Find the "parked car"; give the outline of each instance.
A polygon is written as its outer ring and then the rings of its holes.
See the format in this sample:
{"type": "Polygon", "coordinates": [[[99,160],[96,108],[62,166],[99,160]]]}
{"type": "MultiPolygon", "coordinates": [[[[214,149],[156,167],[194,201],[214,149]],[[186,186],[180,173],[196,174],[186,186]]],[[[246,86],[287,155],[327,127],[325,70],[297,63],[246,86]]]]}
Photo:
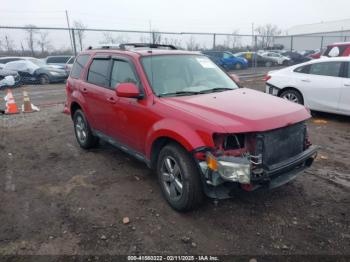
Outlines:
{"type": "Polygon", "coordinates": [[[156,170],[164,197],[173,208],[180,211],[188,210],[198,206],[203,199],[203,194],[217,198],[228,198],[233,190],[241,189],[251,191],[261,187],[275,188],[282,185],[294,178],[311,165],[316,155],[317,147],[310,144],[306,128],[306,120],[310,118],[310,113],[304,107],[251,89],[241,88],[222,70],[206,56],[195,52],[175,50],[157,50],[164,47],[153,44],[128,44],[129,50],[123,44],[120,49],[90,49],[82,52],[76,59],[66,85],[67,99],[64,112],[70,115],[73,121],[77,141],[82,148],[88,149],[97,145],[99,138],[106,141],[144,162],[147,166],[156,170]]]}
{"type": "Polygon", "coordinates": [[[222,67],[226,70],[230,70],[234,69],[238,70],[240,69],[244,69],[248,67],[248,61],[244,58],[240,57],[236,57],[235,55],[230,52],[226,51],[203,51],[202,53],[206,55],[214,62],[218,65],[222,67]]]}
{"type": "Polygon", "coordinates": [[[280,70],[271,72],[266,76],[266,92],[273,95],[289,100],[296,103],[304,105],[312,110],[339,114],[350,115],[350,57],[340,57],[338,58],[328,58],[315,60],[280,70]]]}
{"type": "Polygon", "coordinates": [[[17,87],[21,85],[21,79],[19,74],[18,73],[18,72],[10,70],[0,69],[0,88],[17,87]]]}
{"type": "Polygon", "coordinates": [[[275,61],[278,65],[290,65],[291,61],[291,59],[278,53],[270,52],[265,52],[260,54],[262,55],[260,56],[267,57],[268,57],[275,61]]]}
{"type": "Polygon", "coordinates": [[[75,58],[73,55],[66,63],[64,67],[64,69],[67,73],[69,75],[73,65],[75,58]]]}
{"type": "Polygon", "coordinates": [[[291,62],[291,63],[296,64],[306,62],[312,60],[310,59],[312,58],[306,57],[302,55],[298,52],[294,51],[285,51],[280,54],[286,57],[290,58],[291,62]]]}
{"type": "Polygon", "coordinates": [[[257,66],[261,66],[270,67],[278,64],[277,63],[274,58],[273,59],[269,57],[264,57],[257,53],[253,52],[240,52],[235,54],[236,57],[240,57],[245,58],[248,62],[249,66],[253,66],[256,63],[257,66]]]}
{"type": "Polygon", "coordinates": [[[323,56],[330,57],[335,57],[350,56],[350,42],[343,42],[339,43],[335,43],[327,46],[327,48],[323,54],[323,56]]]}
{"type": "Polygon", "coordinates": [[[73,56],[65,55],[58,55],[56,56],[49,56],[44,59],[45,63],[49,65],[56,66],[61,69],[65,69],[65,64],[66,66],[67,62],[73,58],[73,62],[74,60],[73,56]]]}
{"type": "Polygon", "coordinates": [[[32,59],[20,60],[6,63],[4,69],[10,70],[18,72],[21,78],[21,83],[36,83],[45,84],[57,82],[64,82],[68,76],[64,70],[55,68],[48,66],[42,61],[36,58],[32,59]]]}

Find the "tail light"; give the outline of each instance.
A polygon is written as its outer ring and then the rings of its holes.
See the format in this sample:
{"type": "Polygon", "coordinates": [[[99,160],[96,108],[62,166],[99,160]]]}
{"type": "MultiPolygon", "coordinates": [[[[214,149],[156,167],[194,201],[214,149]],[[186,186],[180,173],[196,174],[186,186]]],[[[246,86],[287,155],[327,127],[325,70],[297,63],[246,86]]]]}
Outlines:
{"type": "Polygon", "coordinates": [[[264,77],[264,81],[267,81],[271,79],[272,78],[270,74],[269,76],[268,74],[264,77]]]}

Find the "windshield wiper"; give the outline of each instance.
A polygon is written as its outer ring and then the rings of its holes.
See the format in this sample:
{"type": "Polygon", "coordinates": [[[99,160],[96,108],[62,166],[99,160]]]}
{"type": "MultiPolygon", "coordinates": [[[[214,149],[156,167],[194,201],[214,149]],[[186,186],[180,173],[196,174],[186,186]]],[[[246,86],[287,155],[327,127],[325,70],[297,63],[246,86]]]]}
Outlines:
{"type": "Polygon", "coordinates": [[[233,88],[219,87],[218,88],[208,89],[200,91],[199,93],[202,94],[206,93],[219,92],[231,90],[235,90],[233,88]]]}
{"type": "Polygon", "coordinates": [[[159,97],[174,96],[179,96],[192,95],[201,94],[201,92],[195,91],[176,91],[178,92],[167,93],[163,93],[158,95],[159,97]]]}

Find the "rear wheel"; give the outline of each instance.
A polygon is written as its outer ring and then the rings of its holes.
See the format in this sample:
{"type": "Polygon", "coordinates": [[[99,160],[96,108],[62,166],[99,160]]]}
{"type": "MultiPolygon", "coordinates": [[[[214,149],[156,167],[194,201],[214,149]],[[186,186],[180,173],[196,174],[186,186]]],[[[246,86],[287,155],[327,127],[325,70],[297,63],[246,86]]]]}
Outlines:
{"type": "Polygon", "coordinates": [[[240,63],[236,63],[235,65],[235,69],[238,70],[239,70],[243,67],[242,66],[240,63]]]}
{"type": "Polygon", "coordinates": [[[295,103],[302,104],[303,104],[303,98],[300,92],[296,90],[290,89],[283,91],[280,96],[282,98],[290,101],[295,103]]]}
{"type": "Polygon", "coordinates": [[[98,144],[98,138],[94,136],[90,127],[82,110],[78,109],[74,114],[73,120],[74,124],[74,128],[77,141],[82,148],[87,149],[94,147],[98,144]]]}
{"type": "Polygon", "coordinates": [[[157,164],[157,169],[158,179],[164,196],[172,208],[179,211],[187,211],[195,208],[203,201],[203,194],[200,176],[194,161],[186,150],[177,144],[168,144],[160,152],[157,164]]]}
{"type": "Polygon", "coordinates": [[[265,66],[268,67],[270,67],[274,64],[270,61],[266,61],[268,62],[265,62],[265,66]]]}
{"type": "Polygon", "coordinates": [[[49,84],[49,77],[47,75],[43,74],[39,76],[39,83],[42,85],[49,84]]]}

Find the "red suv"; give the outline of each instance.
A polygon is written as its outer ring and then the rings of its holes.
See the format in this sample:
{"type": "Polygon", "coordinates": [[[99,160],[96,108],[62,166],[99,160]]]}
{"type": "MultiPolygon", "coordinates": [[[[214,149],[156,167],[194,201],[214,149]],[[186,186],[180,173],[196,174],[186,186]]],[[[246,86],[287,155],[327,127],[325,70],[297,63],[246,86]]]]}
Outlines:
{"type": "Polygon", "coordinates": [[[66,86],[67,98],[65,112],[71,115],[74,125],[77,141],[82,148],[86,149],[96,146],[99,139],[106,141],[146,163],[147,166],[156,170],[161,188],[165,198],[174,209],[182,211],[194,208],[202,201],[204,195],[217,199],[229,198],[234,190],[240,189],[251,191],[261,187],[275,188],[291,180],[311,165],[316,155],[316,146],[312,146],[308,139],[306,121],[310,116],[309,112],[302,106],[264,93],[240,87],[223,71],[207,57],[199,53],[176,50],[173,46],[136,44],[128,44],[116,49],[107,46],[96,49],[91,48],[79,54],[74,64],[66,86]]]}

